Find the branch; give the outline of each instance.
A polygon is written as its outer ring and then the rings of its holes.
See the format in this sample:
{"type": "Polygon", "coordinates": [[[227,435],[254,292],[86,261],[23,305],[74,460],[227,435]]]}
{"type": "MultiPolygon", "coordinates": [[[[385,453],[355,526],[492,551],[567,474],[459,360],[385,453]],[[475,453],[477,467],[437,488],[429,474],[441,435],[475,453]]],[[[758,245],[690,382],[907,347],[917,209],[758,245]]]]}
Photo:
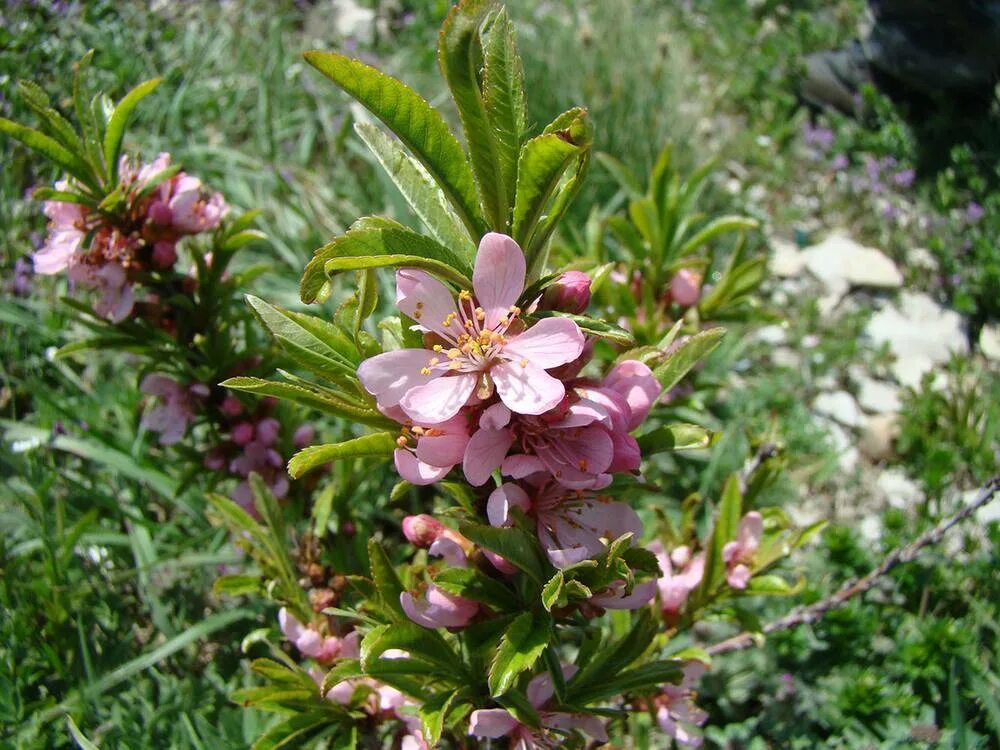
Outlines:
{"type": "MultiPolygon", "coordinates": [[[[850,599],[871,589],[879,579],[901,563],[912,561],[925,546],[938,543],[947,531],[988,503],[1000,489],[1000,474],[987,482],[973,500],[958,512],[919,537],[908,545],[894,550],[875,568],[862,578],[844,585],[840,590],[826,599],[809,606],[794,609],[784,617],[766,624],[762,629],[762,634],[766,635],[820,620],[828,612],[847,603],[850,599]]],[[[761,633],[744,632],[708,647],[707,652],[713,656],[747,648],[759,644],[761,633]]]]}

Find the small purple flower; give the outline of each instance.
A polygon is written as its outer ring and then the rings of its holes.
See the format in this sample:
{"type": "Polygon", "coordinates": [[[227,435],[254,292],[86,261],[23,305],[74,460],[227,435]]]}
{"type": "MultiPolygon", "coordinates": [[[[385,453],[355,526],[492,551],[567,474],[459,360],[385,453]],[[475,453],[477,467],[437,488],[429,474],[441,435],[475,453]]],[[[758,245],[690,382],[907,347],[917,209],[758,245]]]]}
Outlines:
{"type": "Polygon", "coordinates": [[[12,286],[12,290],[15,296],[24,297],[30,296],[32,289],[33,265],[30,258],[20,257],[15,262],[12,286]]]}
{"type": "Polygon", "coordinates": [[[830,165],[832,169],[839,172],[845,170],[849,165],[849,158],[844,154],[837,154],[831,161],[830,165]]]}
{"type": "Polygon", "coordinates": [[[834,133],[830,128],[823,126],[815,126],[808,121],[803,124],[802,135],[805,144],[816,149],[822,154],[827,152],[832,145],[835,137],[834,133]]]}
{"type": "Polygon", "coordinates": [[[900,214],[899,208],[895,205],[891,203],[886,203],[882,208],[881,214],[883,218],[889,221],[894,221],[898,219],[900,214]]]}
{"type": "Polygon", "coordinates": [[[971,225],[977,224],[985,215],[985,210],[979,203],[972,201],[966,206],[965,213],[966,222],[971,225]]]}
{"type": "Polygon", "coordinates": [[[895,185],[901,188],[908,188],[912,186],[915,180],[915,171],[912,169],[905,169],[895,174],[893,178],[895,185]]]}

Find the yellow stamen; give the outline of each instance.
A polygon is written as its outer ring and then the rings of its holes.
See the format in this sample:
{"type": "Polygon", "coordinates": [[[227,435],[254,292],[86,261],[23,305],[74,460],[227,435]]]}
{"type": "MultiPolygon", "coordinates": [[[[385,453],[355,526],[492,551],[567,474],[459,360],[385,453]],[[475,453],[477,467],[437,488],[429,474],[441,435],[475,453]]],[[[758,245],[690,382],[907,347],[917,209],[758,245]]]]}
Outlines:
{"type": "Polygon", "coordinates": [[[519,362],[519,363],[522,368],[526,368],[528,364],[528,360],[526,358],[522,358],[519,362]]]}
{"type": "Polygon", "coordinates": [[[424,376],[428,376],[431,374],[431,370],[427,367],[425,367],[420,369],[420,374],[424,376]]]}
{"type": "Polygon", "coordinates": [[[458,296],[459,300],[464,301],[469,301],[472,299],[472,295],[470,291],[466,290],[461,290],[458,296]]]}

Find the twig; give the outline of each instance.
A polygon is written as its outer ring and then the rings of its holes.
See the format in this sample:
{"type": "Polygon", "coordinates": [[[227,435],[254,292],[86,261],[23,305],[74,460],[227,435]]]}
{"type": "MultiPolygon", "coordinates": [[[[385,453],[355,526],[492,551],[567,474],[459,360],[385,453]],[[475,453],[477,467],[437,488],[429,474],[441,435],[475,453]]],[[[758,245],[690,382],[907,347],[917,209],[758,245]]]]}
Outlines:
{"type": "MultiPolygon", "coordinates": [[[[971,503],[906,546],[895,549],[875,568],[862,578],[845,585],[833,595],[812,605],[794,609],[788,615],[764,625],[761,632],[765,635],[820,620],[829,611],[843,605],[850,599],[871,589],[879,578],[885,575],[899,564],[913,560],[925,546],[938,543],[947,531],[988,503],[1000,489],[1000,474],[986,483],[971,503]]],[[[744,632],[708,647],[707,652],[713,656],[747,648],[758,644],[761,633],[744,632]]]]}

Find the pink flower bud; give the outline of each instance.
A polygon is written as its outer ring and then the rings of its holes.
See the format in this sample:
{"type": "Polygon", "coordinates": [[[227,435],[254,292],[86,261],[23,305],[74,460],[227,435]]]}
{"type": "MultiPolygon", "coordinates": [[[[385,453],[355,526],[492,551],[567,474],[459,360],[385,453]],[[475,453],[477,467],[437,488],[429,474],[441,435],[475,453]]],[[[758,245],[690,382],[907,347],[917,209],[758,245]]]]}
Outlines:
{"type": "Polygon", "coordinates": [[[223,401],[220,408],[224,415],[230,417],[235,417],[240,415],[243,411],[243,406],[239,399],[229,394],[223,401]]]}
{"type": "Polygon", "coordinates": [[[681,269],[674,276],[670,285],[670,296],[675,302],[684,307],[689,307],[697,303],[700,297],[700,291],[702,279],[700,274],[690,269],[681,269]]]}
{"type": "Polygon", "coordinates": [[[161,269],[167,269],[172,267],[177,259],[177,253],[173,242],[162,240],[155,243],[153,248],[152,259],[155,266],[161,269]]]}
{"type": "Polygon", "coordinates": [[[554,310],[576,314],[580,314],[584,312],[589,304],[591,280],[587,274],[580,271],[569,271],[564,273],[550,286],[544,292],[540,306],[544,310],[554,310]]]}
{"type": "Polygon", "coordinates": [[[223,469],[226,463],[225,458],[219,451],[216,450],[209,453],[204,460],[204,466],[209,469],[215,471],[219,471],[223,469]]]}
{"type": "Polygon", "coordinates": [[[315,430],[312,425],[306,424],[297,428],[293,435],[293,445],[297,448],[302,448],[311,444],[315,436],[315,430]]]}
{"type": "Polygon", "coordinates": [[[254,426],[248,422],[241,422],[232,428],[231,438],[236,445],[244,446],[249,444],[254,439],[254,426]]]}
{"type": "Polygon", "coordinates": [[[147,214],[151,222],[160,226],[168,226],[172,223],[173,217],[173,212],[169,205],[161,201],[155,201],[149,206],[147,214]]]}
{"type": "Polygon", "coordinates": [[[446,530],[443,524],[427,514],[414,515],[403,518],[402,527],[404,535],[410,543],[417,547],[424,548],[430,547],[446,530]]]}

